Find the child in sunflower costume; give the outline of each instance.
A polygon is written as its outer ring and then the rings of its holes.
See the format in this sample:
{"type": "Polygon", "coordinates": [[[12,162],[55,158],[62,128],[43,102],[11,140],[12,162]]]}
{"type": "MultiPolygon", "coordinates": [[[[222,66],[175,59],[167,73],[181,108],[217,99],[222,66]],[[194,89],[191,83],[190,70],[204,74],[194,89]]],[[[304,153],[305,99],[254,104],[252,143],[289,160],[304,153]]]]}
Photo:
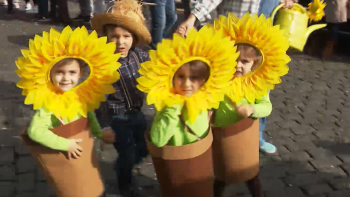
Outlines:
{"type": "Polygon", "coordinates": [[[228,18],[222,16],[214,22],[214,28],[219,29],[223,29],[230,38],[236,42],[240,55],[237,61],[236,72],[231,81],[231,87],[229,88],[225,98],[220,104],[219,108],[214,111],[213,126],[213,157],[215,180],[214,187],[215,193],[215,197],[221,197],[224,191],[225,185],[231,183],[245,182],[247,185],[253,197],[259,197],[263,196],[262,190],[258,175],[259,171],[259,118],[268,116],[272,110],[272,106],[268,94],[269,90],[273,89],[275,84],[281,83],[280,77],[288,73],[287,63],[291,60],[286,53],[288,46],[288,42],[282,31],[278,26],[273,26],[271,19],[266,19],[262,14],[260,17],[247,13],[241,20],[232,14],[229,14],[228,18]]]}
{"type": "Polygon", "coordinates": [[[143,76],[138,79],[138,88],[142,91],[148,93],[147,100],[149,104],[154,104],[158,111],[149,132],[145,136],[148,148],[151,155],[163,197],[192,197],[196,196],[207,197],[213,197],[213,173],[211,145],[213,138],[209,124],[210,116],[209,110],[218,108],[219,103],[224,99],[224,94],[235,71],[234,67],[238,56],[233,42],[223,36],[223,32],[216,32],[210,27],[204,27],[198,32],[193,28],[185,39],[175,33],[172,40],[164,40],[158,46],[156,51],[150,51],[150,61],[143,63],[140,72],[143,76]]]}
{"type": "Polygon", "coordinates": [[[25,104],[32,104],[36,111],[27,130],[22,136],[25,143],[29,146],[31,153],[44,173],[47,181],[50,183],[58,197],[95,197],[103,195],[104,190],[103,183],[100,177],[96,155],[93,146],[94,142],[92,134],[108,143],[114,140],[114,133],[110,130],[102,131],[93,112],[104,99],[104,95],[114,91],[111,84],[117,80],[119,76],[116,70],[120,65],[117,61],[120,55],[114,53],[116,47],[114,43],[106,43],[106,38],[98,38],[96,32],[89,34],[85,27],[75,29],[74,31],[68,26],[61,33],[53,29],[48,32],[44,32],[42,37],[36,35],[34,39],[29,41],[29,50],[22,50],[23,56],[16,61],[17,68],[16,73],[22,78],[16,85],[23,89],[22,93],[26,96],[25,104]],[[90,75],[83,81],[84,71],[90,69],[90,75]]]}
{"type": "Polygon", "coordinates": [[[97,15],[91,20],[92,28],[102,35],[107,36],[107,41],[116,43],[117,46],[116,51],[121,53],[121,58],[118,60],[121,66],[118,70],[121,79],[113,84],[115,90],[114,94],[107,95],[106,103],[103,104],[100,110],[104,116],[98,117],[101,121],[106,122],[106,126],[110,126],[117,136],[116,141],[113,145],[118,152],[118,156],[115,167],[119,190],[123,196],[130,195],[133,193],[132,186],[132,170],[134,166],[142,162],[148,154],[146,143],[144,138],[144,134],[147,128],[147,121],[145,115],[141,110],[145,98],[145,94],[136,88],[137,83],[136,79],[141,76],[138,72],[141,63],[149,60],[148,52],[139,47],[142,45],[149,44],[151,40],[150,34],[144,24],[144,18],[142,13],[141,4],[134,0],[121,0],[115,2],[113,6],[109,9],[111,13],[97,15]]]}

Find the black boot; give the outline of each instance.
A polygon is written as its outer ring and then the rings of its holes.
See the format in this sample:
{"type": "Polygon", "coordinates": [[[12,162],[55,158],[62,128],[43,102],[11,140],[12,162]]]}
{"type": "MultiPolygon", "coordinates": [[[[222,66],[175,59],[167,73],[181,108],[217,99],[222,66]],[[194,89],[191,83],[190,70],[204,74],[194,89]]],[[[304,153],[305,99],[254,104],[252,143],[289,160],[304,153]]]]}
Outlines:
{"type": "Polygon", "coordinates": [[[214,181],[214,197],[222,197],[225,189],[225,182],[217,180],[216,178],[214,181]]]}
{"type": "Polygon", "coordinates": [[[252,196],[253,197],[264,197],[264,196],[261,183],[259,177],[259,175],[256,176],[250,180],[247,181],[246,184],[252,196]]]}

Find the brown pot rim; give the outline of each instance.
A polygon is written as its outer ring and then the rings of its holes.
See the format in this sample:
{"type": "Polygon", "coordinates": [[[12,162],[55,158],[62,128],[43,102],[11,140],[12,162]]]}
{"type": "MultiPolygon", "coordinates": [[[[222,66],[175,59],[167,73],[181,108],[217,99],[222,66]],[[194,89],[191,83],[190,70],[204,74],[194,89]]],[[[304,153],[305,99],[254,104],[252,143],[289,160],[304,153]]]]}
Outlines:
{"type": "Polygon", "coordinates": [[[145,137],[148,149],[151,156],[155,158],[161,158],[165,160],[181,160],[194,158],[201,155],[207,151],[211,146],[213,141],[213,137],[211,127],[206,137],[199,141],[189,144],[181,146],[168,146],[158,147],[153,144],[149,139],[149,132],[145,132],[145,137]]]}

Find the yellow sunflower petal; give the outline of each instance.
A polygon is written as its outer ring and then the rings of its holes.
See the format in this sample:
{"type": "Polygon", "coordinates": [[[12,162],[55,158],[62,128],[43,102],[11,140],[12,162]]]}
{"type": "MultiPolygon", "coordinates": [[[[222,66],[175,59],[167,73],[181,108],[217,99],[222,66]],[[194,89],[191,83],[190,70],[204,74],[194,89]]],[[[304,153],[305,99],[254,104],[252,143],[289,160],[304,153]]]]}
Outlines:
{"type": "Polygon", "coordinates": [[[44,108],[54,113],[55,116],[65,118],[72,120],[78,115],[86,117],[88,111],[93,111],[98,107],[100,102],[105,100],[105,94],[110,94],[116,92],[111,84],[115,82],[119,79],[119,74],[116,70],[121,66],[117,61],[121,54],[114,54],[115,48],[115,44],[111,43],[106,44],[106,39],[98,39],[96,32],[89,34],[85,27],[75,29],[74,32],[68,25],[61,33],[53,29],[48,32],[43,32],[42,37],[36,35],[34,39],[29,41],[29,50],[22,50],[23,56],[18,58],[16,62],[17,69],[15,71],[22,79],[15,85],[22,89],[22,93],[25,97],[25,104],[33,104],[33,109],[44,108]],[[75,58],[84,59],[89,65],[92,74],[85,81],[69,91],[65,92],[61,92],[54,88],[51,82],[48,82],[47,77],[54,63],[65,58],[75,58]]]}
{"type": "Polygon", "coordinates": [[[175,104],[184,104],[188,112],[187,117],[190,122],[194,122],[199,113],[206,111],[212,108],[218,108],[220,101],[224,100],[224,95],[232,77],[235,71],[236,61],[238,55],[236,55],[236,49],[233,42],[222,33],[215,31],[214,27],[210,26],[206,26],[197,32],[193,27],[190,31],[185,39],[175,34],[173,40],[163,40],[158,46],[156,51],[149,51],[150,61],[142,63],[139,72],[142,76],[136,80],[138,83],[137,88],[141,91],[147,93],[147,104],[154,104],[158,111],[167,106],[171,106],[175,104]],[[206,62],[211,69],[210,76],[208,80],[202,88],[196,93],[189,97],[179,95],[174,93],[172,81],[172,78],[179,67],[192,60],[198,60],[206,62]]]}

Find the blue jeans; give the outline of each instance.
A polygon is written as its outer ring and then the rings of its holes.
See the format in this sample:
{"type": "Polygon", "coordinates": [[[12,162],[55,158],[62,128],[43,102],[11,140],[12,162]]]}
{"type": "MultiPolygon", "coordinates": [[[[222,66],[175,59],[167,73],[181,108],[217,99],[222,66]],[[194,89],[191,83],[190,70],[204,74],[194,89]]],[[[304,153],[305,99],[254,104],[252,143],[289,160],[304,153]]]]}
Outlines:
{"type": "Polygon", "coordinates": [[[260,16],[262,14],[267,18],[269,18],[274,8],[280,4],[279,0],[261,0],[260,2],[258,14],[260,16]]]}
{"type": "Polygon", "coordinates": [[[150,6],[151,16],[152,14],[152,28],[151,32],[152,38],[152,43],[151,45],[153,49],[156,49],[156,45],[161,42],[162,38],[168,37],[168,35],[173,25],[176,23],[177,17],[176,9],[174,0],[154,0],[155,5],[157,6],[150,6]]]}
{"type": "Polygon", "coordinates": [[[118,153],[118,157],[116,163],[115,168],[117,175],[119,187],[121,189],[130,187],[132,182],[132,170],[134,166],[142,161],[142,159],[148,155],[146,143],[144,136],[144,134],[147,128],[147,122],[145,116],[142,112],[138,111],[130,111],[123,115],[114,116],[111,125],[111,127],[116,134],[116,142],[113,144],[118,153]]]}
{"type": "Polygon", "coordinates": [[[259,146],[262,146],[266,141],[264,139],[263,133],[266,127],[267,123],[267,119],[265,116],[264,118],[260,118],[259,121],[259,146]]]}

